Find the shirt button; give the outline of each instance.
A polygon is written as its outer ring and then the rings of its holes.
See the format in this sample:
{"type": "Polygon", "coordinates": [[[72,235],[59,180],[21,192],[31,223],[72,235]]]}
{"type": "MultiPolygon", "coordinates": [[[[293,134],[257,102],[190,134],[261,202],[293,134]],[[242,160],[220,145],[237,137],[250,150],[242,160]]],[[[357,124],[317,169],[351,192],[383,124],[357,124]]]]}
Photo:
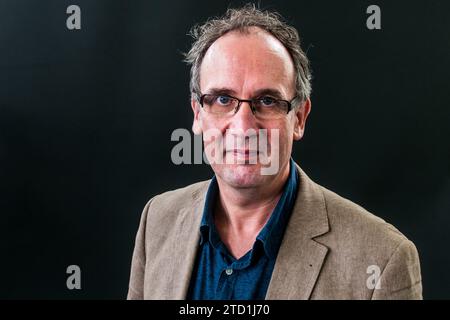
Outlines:
{"type": "Polygon", "coordinates": [[[225,270],[225,271],[228,276],[232,274],[233,273],[233,269],[229,268],[225,270]]]}

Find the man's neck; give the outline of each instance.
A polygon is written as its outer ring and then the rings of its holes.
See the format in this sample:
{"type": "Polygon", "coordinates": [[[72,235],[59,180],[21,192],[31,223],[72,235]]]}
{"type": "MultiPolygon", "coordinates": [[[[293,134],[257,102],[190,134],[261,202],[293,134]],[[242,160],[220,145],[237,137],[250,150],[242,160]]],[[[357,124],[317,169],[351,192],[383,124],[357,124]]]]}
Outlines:
{"type": "Polygon", "coordinates": [[[220,190],[215,209],[215,221],[218,228],[222,228],[235,235],[256,235],[266,223],[279,200],[283,191],[283,187],[289,176],[290,164],[289,162],[284,166],[280,175],[269,183],[257,188],[242,188],[236,189],[224,184],[220,179],[218,179],[219,189],[220,190]]]}

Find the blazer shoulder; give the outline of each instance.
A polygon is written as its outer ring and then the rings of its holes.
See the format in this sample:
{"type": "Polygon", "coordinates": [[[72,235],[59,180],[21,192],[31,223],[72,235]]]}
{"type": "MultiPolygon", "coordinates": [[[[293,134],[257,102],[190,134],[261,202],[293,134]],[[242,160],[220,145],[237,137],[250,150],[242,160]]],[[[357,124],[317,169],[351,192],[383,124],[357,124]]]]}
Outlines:
{"type": "Polygon", "coordinates": [[[399,245],[408,240],[406,236],[399,231],[396,227],[357,204],[321,186],[319,186],[323,193],[330,226],[331,233],[342,242],[346,242],[353,247],[360,245],[366,247],[376,248],[388,254],[394,252],[399,245]]]}
{"type": "Polygon", "coordinates": [[[314,239],[329,249],[327,261],[322,275],[324,284],[322,290],[327,297],[330,293],[338,296],[353,299],[422,299],[422,291],[419,256],[417,249],[413,243],[395,227],[365,209],[361,206],[325,188],[320,186],[325,204],[329,226],[329,232],[314,239]],[[367,281],[377,271],[379,275],[378,287],[370,288],[367,281]],[[340,280],[335,282],[335,278],[340,280]],[[334,287],[330,287],[330,282],[334,287]]]}
{"type": "Polygon", "coordinates": [[[163,193],[159,194],[152,198],[153,202],[160,202],[168,204],[176,204],[182,202],[187,199],[192,197],[196,198],[202,195],[203,192],[206,192],[207,189],[211,180],[204,180],[184,187],[172,190],[167,191],[163,193]]]}
{"type": "Polygon", "coordinates": [[[170,217],[171,213],[176,214],[181,210],[192,205],[194,201],[198,201],[204,197],[208,188],[210,180],[205,180],[180,188],[164,192],[155,196],[148,201],[143,212],[151,217],[151,219],[158,219],[158,215],[166,219],[170,217]]]}

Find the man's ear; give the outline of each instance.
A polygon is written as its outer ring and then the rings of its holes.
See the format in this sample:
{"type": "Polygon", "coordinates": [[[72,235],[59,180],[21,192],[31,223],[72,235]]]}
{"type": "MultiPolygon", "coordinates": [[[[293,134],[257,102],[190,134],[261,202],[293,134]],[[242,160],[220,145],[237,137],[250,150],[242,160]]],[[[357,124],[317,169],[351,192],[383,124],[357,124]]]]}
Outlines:
{"type": "Polygon", "coordinates": [[[201,117],[200,113],[200,109],[201,107],[197,100],[193,97],[191,99],[191,106],[194,114],[193,123],[192,129],[194,133],[198,135],[202,133],[202,128],[201,121],[200,117],[201,117]]]}
{"type": "Polygon", "coordinates": [[[303,137],[305,129],[306,123],[307,118],[311,110],[311,102],[309,98],[307,98],[303,103],[302,101],[302,106],[298,107],[295,111],[295,116],[294,135],[293,133],[294,140],[299,140],[303,137]]]}

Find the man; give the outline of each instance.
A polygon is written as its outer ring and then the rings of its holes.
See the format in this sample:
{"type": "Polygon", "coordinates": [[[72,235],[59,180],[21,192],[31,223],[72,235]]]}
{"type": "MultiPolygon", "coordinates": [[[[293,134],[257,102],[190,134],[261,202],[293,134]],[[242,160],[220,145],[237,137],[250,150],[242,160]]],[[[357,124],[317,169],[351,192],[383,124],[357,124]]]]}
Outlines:
{"type": "Polygon", "coordinates": [[[283,22],[278,15],[248,5],[239,9],[231,9],[223,16],[194,29],[195,41],[185,60],[191,64],[191,85],[194,134],[203,134],[205,150],[211,147],[214,151],[208,155],[214,174],[214,179],[155,196],[148,202],[143,212],[134,248],[128,299],[422,299],[422,290],[419,258],[414,244],[392,226],[362,208],[313,182],[291,158],[293,142],[302,138],[310,109],[310,74],[307,57],[301,49],[297,31],[283,22]],[[251,147],[249,132],[260,132],[266,129],[267,139],[258,134],[258,147],[251,147]],[[221,132],[223,144],[217,144],[218,139],[211,139],[210,131],[221,132]],[[263,170],[276,162],[275,170],[267,174],[263,170]]]}

